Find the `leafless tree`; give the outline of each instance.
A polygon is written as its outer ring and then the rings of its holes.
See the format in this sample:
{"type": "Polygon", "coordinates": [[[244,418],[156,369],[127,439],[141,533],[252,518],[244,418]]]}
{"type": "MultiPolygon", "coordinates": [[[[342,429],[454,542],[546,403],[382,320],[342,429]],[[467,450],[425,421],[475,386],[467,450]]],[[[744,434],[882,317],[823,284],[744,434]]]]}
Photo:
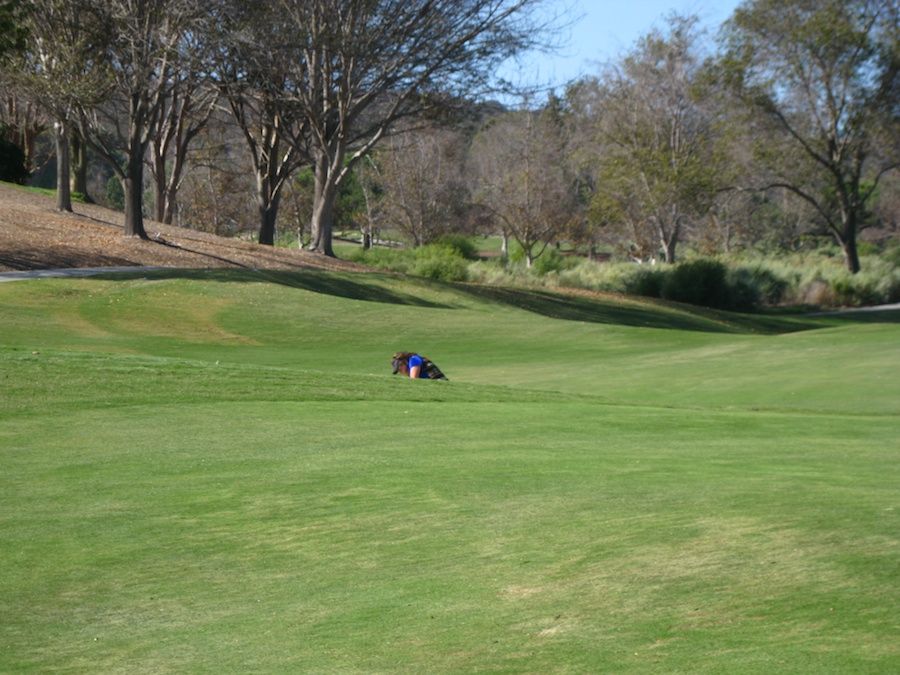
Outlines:
{"type": "Polygon", "coordinates": [[[91,147],[112,169],[122,184],[125,195],[125,236],[148,238],[144,228],[143,203],[144,165],[148,147],[165,103],[171,100],[174,82],[171,74],[180,56],[180,46],[185,37],[200,28],[200,20],[205,17],[204,4],[193,0],[107,0],[99,6],[103,12],[102,19],[109,32],[104,52],[109,61],[112,80],[111,92],[106,102],[86,112],[81,122],[85,138],[91,147]]]}
{"type": "Polygon", "coordinates": [[[216,110],[199,132],[192,146],[179,193],[178,206],[174,218],[179,225],[224,236],[232,236],[249,233],[258,233],[255,216],[256,206],[253,194],[253,168],[244,152],[239,130],[235,128],[228,115],[216,110]]]}
{"type": "Polygon", "coordinates": [[[80,0],[26,0],[22,3],[23,17],[27,27],[27,47],[16,62],[17,72],[13,80],[46,111],[53,121],[57,162],[57,208],[62,211],[72,211],[70,174],[73,131],[80,112],[98,103],[108,91],[103,47],[106,43],[107,27],[96,10],[95,4],[80,0]]]}
{"type": "Polygon", "coordinates": [[[157,221],[171,224],[176,207],[178,191],[185,174],[189,146],[206,125],[212,115],[219,93],[204,76],[205,65],[201,59],[202,39],[197,35],[186,33],[181,41],[179,58],[174,62],[169,75],[173,83],[166,97],[160,100],[160,110],[151,133],[149,148],[149,163],[153,180],[155,215],[157,221]]]}
{"type": "Polygon", "coordinates": [[[307,120],[299,113],[294,102],[298,88],[306,87],[307,75],[294,55],[295,28],[285,16],[279,2],[261,4],[244,0],[226,0],[220,4],[216,30],[211,31],[210,53],[215,57],[212,68],[227,106],[241,131],[251,157],[256,181],[256,199],[259,218],[259,244],[274,244],[278,212],[282,193],[297,168],[310,163],[308,150],[309,128],[307,120]]]}
{"type": "Polygon", "coordinates": [[[475,201],[490,211],[504,236],[511,235],[523,249],[528,268],[577,216],[576,185],[563,150],[565,141],[563,131],[555,114],[550,110],[537,111],[525,109],[491,120],[475,139],[471,154],[472,177],[480,185],[475,194],[475,201]]]}
{"type": "Polygon", "coordinates": [[[332,256],[331,235],[337,190],[357,164],[403,121],[479,95],[488,89],[499,62],[546,41],[546,16],[536,13],[547,0],[277,0],[275,4],[293,30],[293,78],[304,85],[296,89],[292,104],[309,125],[309,149],[315,174],[315,182],[310,249],[332,256]]]}
{"type": "Polygon", "coordinates": [[[465,161],[463,140],[459,134],[447,129],[424,129],[388,139],[377,154],[380,184],[383,190],[382,215],[389,227],[401,230],[415,247],[430,243],[443,235],[463,230],[466,224],[466,211],[469,201],[469,193],[464,180],[465,161]]]}

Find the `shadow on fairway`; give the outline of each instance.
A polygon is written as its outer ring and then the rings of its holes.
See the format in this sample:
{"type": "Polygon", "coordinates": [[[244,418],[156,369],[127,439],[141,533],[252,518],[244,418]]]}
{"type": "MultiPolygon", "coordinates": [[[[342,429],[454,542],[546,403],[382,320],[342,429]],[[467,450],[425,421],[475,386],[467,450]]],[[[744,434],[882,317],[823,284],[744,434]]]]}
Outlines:
{"type": "MultiPolygon", "coordinates": [[[[144,272],[141,276],[156,279],[186,279],[200,281],[251,283],[265,282],[302,290],[356,300],[432,308],[447,308],[447,305],[427,301],[410,294],[400,293],[378,284],[357,282],[340,273],[330,273],[298,271],[280,271],[222,268],[211,269],[178,269],[144,272]]],[[[136,274],[130,273],[102,275],[108,278],[133,278],[136,274]]]]}
{"type": "Polygon", "coordinates": [[[759,315],[742,315],[690,306],[659,304],[651,302],[632,304],[627,302],[603,301],[591,298],[531,289],[519,289],[457,285],[458,289],[478,297],[509,305],[555,319],[652,328],[707,332],[761,334],[779,334],[812,329],[822,327],[814,322],[782,317],[770,317],[759,315]]]}
{"type": "Polygon", "coordinates": [[[874,323],[900,323],[900,309],[860,308],[841,311],[825,312],[807,315],[820,320],[833,320],[829,323],[838,324],[842,324],[851,323],[855,324],[874,323]]]}
{"type": "MultiPolygon", "coordinates": [[[[538,289],[519,289],[467,284],[442,283],[424,279],[416,279],[421,285],[435,284],[479,299],[506,305],[555,319],[626,326],[719,333],[775,335],[856,323],[900,323],[900,310],[887,310],[874,312],[853,312],[824,315],[792,315],[740,314],[672,303],[587,297],[538,289]]],[[[200,281],[251,283],[271,283],[302,290],[362,301],[430,308],[452,309],[453,305],[429,301],[410,293],[400,293],[372,280],[373,274],[365,274],[363,283],[353,280],[349,274],[314,271],[280,271],[222,268],[207,269],[178,269],[104,274],[105,278],[134,278],[136,274],[149,278],[190,279],[200,281]]]]}

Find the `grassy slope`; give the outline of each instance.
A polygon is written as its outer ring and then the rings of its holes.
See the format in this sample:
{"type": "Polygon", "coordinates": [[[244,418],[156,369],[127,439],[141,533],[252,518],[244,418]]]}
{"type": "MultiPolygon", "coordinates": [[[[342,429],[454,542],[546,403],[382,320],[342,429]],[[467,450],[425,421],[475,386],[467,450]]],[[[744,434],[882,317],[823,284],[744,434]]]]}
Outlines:
{"type": "Polygon", "coordinates": [[[210,274],[171,279],[44,281],[0,285],[0,447],[3,453],[0,562],[0,670],[191,672],[743,672],[883,672],[897,667],[896,627],[898,345],[896,324],[817,319],[776,322],[687,312],[617,300],[549,302],[546,294],[465,289],[388,276],[210,274]],[[452,377],[451,383],[412,382],[387,376],[389,354],[399,348],[421,349],[452,377]]]}

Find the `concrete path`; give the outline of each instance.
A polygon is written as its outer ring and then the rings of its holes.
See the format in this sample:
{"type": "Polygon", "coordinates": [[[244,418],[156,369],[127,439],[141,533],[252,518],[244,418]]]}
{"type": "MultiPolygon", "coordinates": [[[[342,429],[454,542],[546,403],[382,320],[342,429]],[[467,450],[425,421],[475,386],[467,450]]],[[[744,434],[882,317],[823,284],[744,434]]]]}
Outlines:
{"type": "Polygon", "coordinates": [[[837,310],[832,310],[805,314],[800,316],[810,317],[836,315],[863,312],[883,311],[900,310],[900,303],[896,303],[894,304],[886,304],[882,305],[853,308],[849,308],[837,310]]]}
{"type": "Polygon", "coordinates": [[[0,282],[47,278],[70,278],[87,277],[105,273],[138,272],[165,270],[172,268],[161,267],[121,266],[117,267],[77,268],[41,270],[30,270],[7,272],[0,273],[0,282]]]}

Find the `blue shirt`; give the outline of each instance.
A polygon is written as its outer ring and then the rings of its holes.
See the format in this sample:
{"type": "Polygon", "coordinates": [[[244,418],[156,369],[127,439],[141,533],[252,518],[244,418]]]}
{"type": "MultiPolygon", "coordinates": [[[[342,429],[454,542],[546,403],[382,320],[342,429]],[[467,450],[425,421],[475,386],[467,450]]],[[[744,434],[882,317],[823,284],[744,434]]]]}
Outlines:
{"type": "Polygon", "coordinates": [[[415,367],[418,366],[420,367],[418,378],[421,379],[430,379],[423,368],[424,360],[420,355],[416,354],[409,358],[408,367],[410,371],[415,367]]]}

